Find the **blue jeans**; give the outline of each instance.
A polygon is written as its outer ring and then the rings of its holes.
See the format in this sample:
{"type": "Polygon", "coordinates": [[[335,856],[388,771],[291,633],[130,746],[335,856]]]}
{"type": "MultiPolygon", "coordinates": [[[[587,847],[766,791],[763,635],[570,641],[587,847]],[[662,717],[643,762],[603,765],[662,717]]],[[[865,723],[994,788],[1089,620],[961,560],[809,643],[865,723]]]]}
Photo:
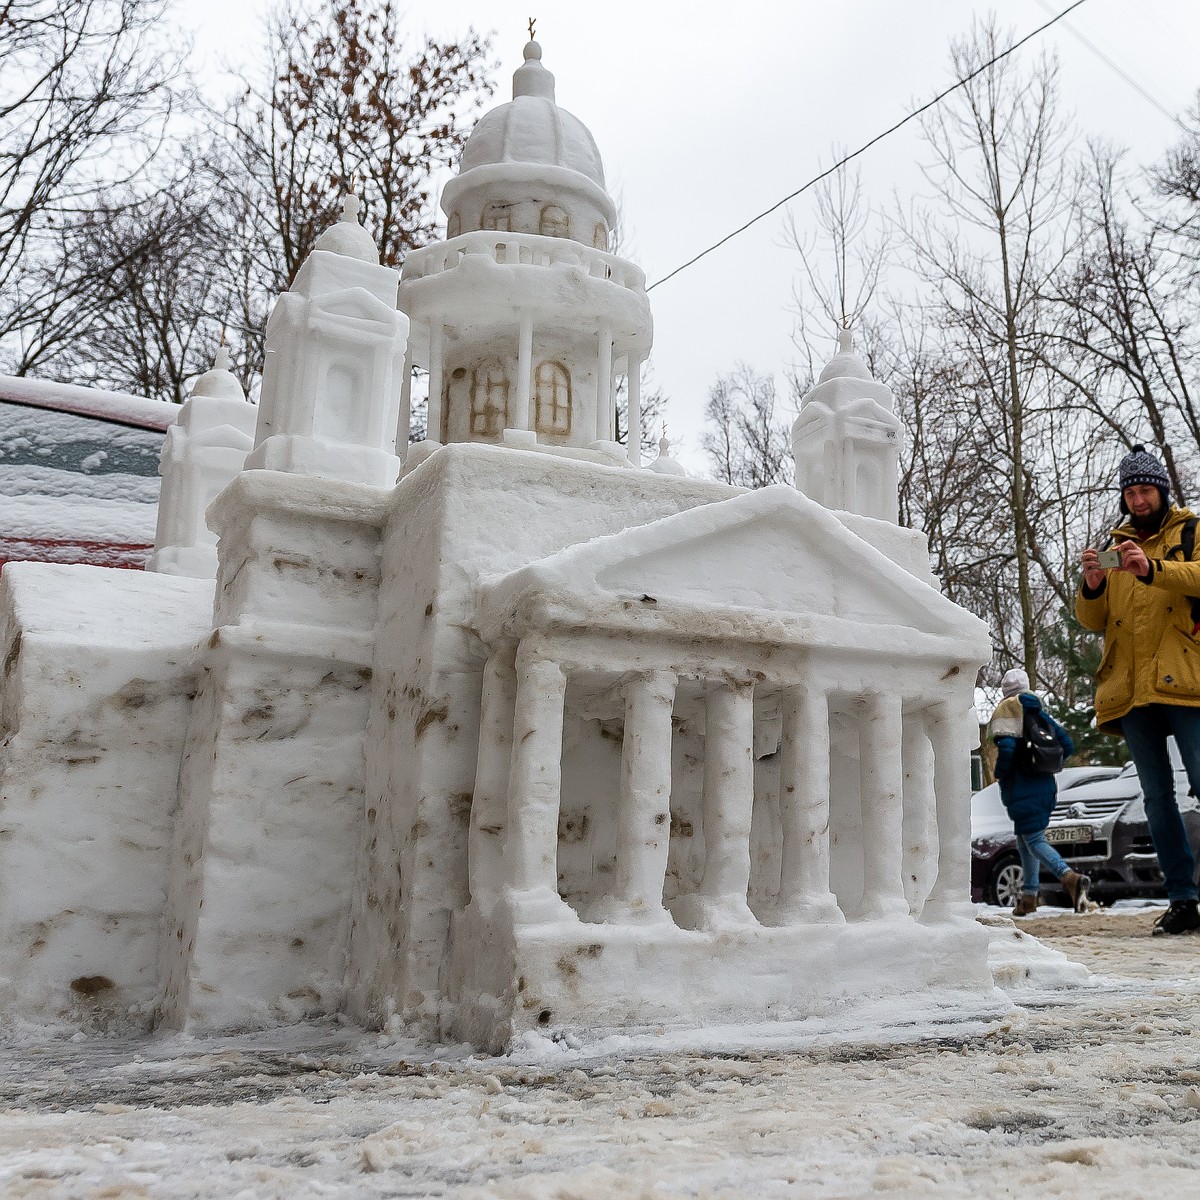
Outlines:
{"type": "Polygon", "coordinates": [[[1134,708],[1121,719],[1121,726],[1144,793],[1144,805],[1151,838],[1164,876],[1169,901],[1197,899],[1196,865],[1176,799],[1174,773],[1167,746],[1168,735],[1174,735],[1193,791],[1200,796],[1200,709],[1166,704],[1154,704],[1134,708]]]}
{"type": "Polygon", "coordinates": [[[1045,829],[1028,834],[1017,834],[1017,847],[1021,862],[1023,874],[1022,891],[1036,895],[1039,889],[1039,867],[1043,866],[1058,879],[1071,869],[1065,860],[1045,839],[1045,829]]]}

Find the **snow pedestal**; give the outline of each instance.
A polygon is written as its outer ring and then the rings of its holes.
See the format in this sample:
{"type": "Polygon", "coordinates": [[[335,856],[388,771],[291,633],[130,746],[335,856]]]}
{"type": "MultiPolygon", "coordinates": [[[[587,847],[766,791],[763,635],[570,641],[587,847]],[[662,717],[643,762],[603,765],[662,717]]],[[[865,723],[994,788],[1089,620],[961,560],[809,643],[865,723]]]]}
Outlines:
{"type": "Polygon", "coordinates": [[[196,687],[198,649],[210,629],[212,582],[92,567],[9,563],[0,576],[0,684],[0,1006],[5,1014],[40,1020],[58,1018],[123,1026],[148,1024],[157,988],[158,927],[167,886],[178,773],[189,706],[196,687]]]}
{"type": "Polygon", "coordinates": [[[163,935],[163,1018],[173,1027],[206,1029],[246,1027],[339,1009],[345,940],[362,808],[362,736],[367,722],[378,571],[377,546],[386,493],[370,488],[261,471],[244,471],[210,510],[221,539],[215,625],[202,660],[203,672],[183,758],[172,881],[163,935]]]}
{"type": "MultiPolygon", "coordinates": [[[[926,583],[927,566],[915,575],[790,488],[743,495],[721,485],[460,445],[441,449],[397,487],[385,534],[367,768],[363,871],[351,932],[348,1010],[370,1024],[401,1016],[495,1049],[525,1028],[661,1023],[676,1025],[807,1015],[858,995],[947,987],[987,990],[986,940],[971,920],[962,871],[970,856],[959,835],[969,805],[965,724],[974,676],[989,649],[985,628],[926,583]],[[903,832],[942,824],[952,834],[934,871],[927,838],[910,848],[903,832]],[[798,776],[826,755],[831,785],[793,798],[798,776]]],[[[912,533],[893,527],[897,557],[906,558],[912,533]]]]}
{"type": "Polygon", "coordinates": [[[397,271],[381,266],[374,242],[357,221],[357,201],[348,196],[342,220],[321,235],[290,288],[278,299],[267,325],[267,344],[255,445],[246,466],[388,487],[400,469],[395,447],[408,320],[396,310],[397,271]]]}
{"type": "Polygon", "coordinates": [[[227,370],[228,355],[222,346],[213,369],[199,377],[176,422],[167,432],[160,461],[160,473],[163,477],[154,550],[145,569],[156,572],[214,579],[217,567],[216,535],[205,524],[205,509],[241,470],[253,445],[258,410],[247,402],[238,380],[227,370]]]}

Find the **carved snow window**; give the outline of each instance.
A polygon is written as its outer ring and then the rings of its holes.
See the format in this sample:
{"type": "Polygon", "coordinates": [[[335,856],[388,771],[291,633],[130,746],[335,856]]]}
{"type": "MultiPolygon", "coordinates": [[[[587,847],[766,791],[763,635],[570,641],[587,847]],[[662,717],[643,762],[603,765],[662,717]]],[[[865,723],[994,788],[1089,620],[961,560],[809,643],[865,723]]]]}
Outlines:
{"type": "Polygon", "coordinates": [[[570,238],[570,223],[568,214],[562,208],[555,205],[546,205],[541,211],[539,225],[540,235],[561,238],[570,238]]]}
{"type": "Polygon", "coordinates": [[[460,235],[461,229],[461,218],[459,213],[456,211],[450,215],[447,225],[447,239],[452,239],[460,235]]]}
{"type": "Polygon", "coordinates": [[[348,441],[357,441],[365,436],[368,412],[368,406],[363,395],[363,388],[359,364],[344,361],[334,361],[328,366],[320,399],[315,409],[313,432],[317,435],[348,441]]]}
{"type": "Polygon", "coordinates": [[[508,422],[509,381],[504,366],[497,361],[478,368],[475,373],[472,394],[471,421],[471,432],[473,436],[498,437],[508,422]]]}
{"type": "Polygon", "coordinates": [[[511,211],[509,206],[505,204],[495,203],[489,205],[484,211],[481,223],[481,227],[486,230],[511,231],[511,211]]]}
{"type": "Polygon", "coordinates": [[[608,250],[608,231],[606,225],[602,222],[597,222],[594,228],[593,243],[595,248],[602,250],[608,250]]]}
{"type": "Polygon", "coordinates": [[[544,361],[537,366],[534,377],[536,410],[535,429],[538,434],[568,435],[571,430],[571,386],[569,373],[563,364],[553,361],[544,361]]]}

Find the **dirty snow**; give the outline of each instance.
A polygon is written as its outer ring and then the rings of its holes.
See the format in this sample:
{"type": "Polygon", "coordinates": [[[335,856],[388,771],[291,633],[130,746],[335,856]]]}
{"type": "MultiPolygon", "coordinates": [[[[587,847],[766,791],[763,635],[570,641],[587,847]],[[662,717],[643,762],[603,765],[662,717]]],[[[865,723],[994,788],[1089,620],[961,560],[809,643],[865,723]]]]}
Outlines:
{"type": "Polygon", "coordinates": [[[597,1049],[542,1042],[500,1059],[369,1035],[330,1022],[241,1038],[113,1041],[79,1031],[73,1041],[44,1042],[37,1030],[10,1031],[0,1055],[0,1192],[7,1197],[363,1197],[406,1196],[571,1198],[709,1196],[946,1197],[1041,1194],[1062,1197],[1196,1194],[1200,1182],[1200,1046],[1196,1029],[1200,1006],[1200,938],[1150,939],[1153,909],[1124,906],[1082,916],[1050,913],[1022,925],[1093,972],[1092,987],[1015,991],[1013,1009],[990,1023],[902,1024],[895,1033],[797,1029],[765,1048],[730,1030],[721,1048],[690,1049],[676,1037],[597,1049]]]}

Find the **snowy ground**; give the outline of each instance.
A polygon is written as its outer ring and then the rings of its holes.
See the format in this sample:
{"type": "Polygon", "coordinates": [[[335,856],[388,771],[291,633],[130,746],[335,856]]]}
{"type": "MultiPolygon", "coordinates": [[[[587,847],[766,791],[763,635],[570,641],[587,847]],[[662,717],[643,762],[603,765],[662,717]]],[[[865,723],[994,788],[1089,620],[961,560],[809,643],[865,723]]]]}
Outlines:
{"type": "Polygon", "coordinates": [[[460,1197],[611,1198],[1049,1195],[1063,1197],[1200,1195],[1200,938],[1150,939],[1153,911],[1134,907],[1112,912],[1036,916],[1022,926],[1091,970],[1098,979],[1089,988],[1021,993],[1019,1006],[992,1021],[940,1019],[869,1037],[820,1028],[794,1029],[763,1050],[730,1033],[721,1051],[688,1049],[672,1038],[597,1047],[533,1044],[507,1059],[478,1059],[464,1049],[436,1051],[318,1024],[246,1039],[120,1042],[93,1037],[51,1042],[13,1033],[0,1052],[0,1196],[17,1197],[460,1197]]]}

